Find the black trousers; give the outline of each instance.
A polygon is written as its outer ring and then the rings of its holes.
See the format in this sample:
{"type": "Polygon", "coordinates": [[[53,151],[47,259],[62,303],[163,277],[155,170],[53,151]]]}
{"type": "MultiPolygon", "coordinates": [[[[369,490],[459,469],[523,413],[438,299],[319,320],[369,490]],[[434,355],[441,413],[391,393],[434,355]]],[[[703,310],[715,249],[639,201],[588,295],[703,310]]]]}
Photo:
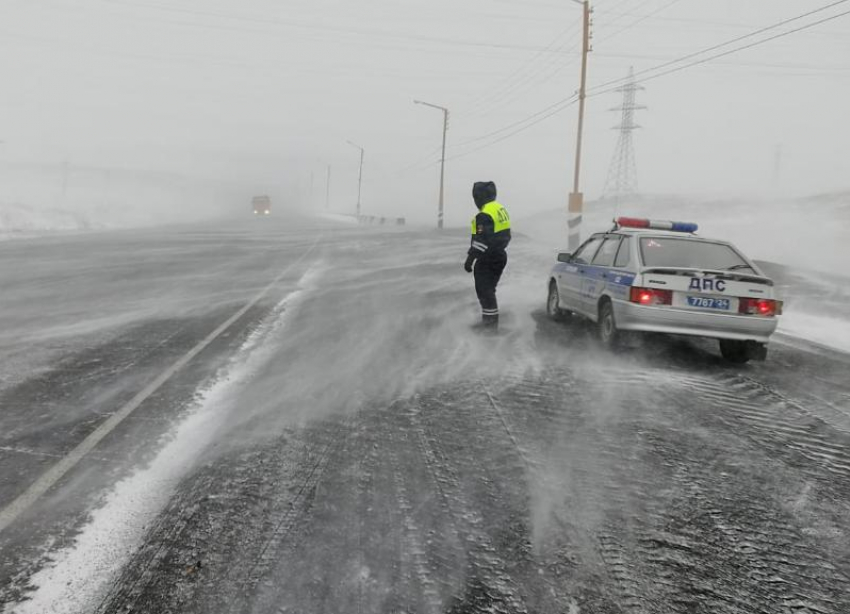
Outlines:
{"type": "Polygon", "coordinates": [[[507,262],[507,254],[503,252],[497,252],[476,260],[474,271],[475,288],[482,310],[482,315],[485,322],[498,320],[499,310],[496,295],[496,289],[507,262]]]}

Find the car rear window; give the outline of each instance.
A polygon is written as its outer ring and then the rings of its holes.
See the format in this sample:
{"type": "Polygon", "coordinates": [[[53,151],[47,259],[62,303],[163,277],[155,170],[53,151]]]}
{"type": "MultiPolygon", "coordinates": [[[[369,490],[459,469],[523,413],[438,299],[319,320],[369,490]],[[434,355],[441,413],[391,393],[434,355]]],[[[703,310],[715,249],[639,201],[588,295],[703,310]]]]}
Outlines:
{"type": "Polygon", "coordinates": [[[643,237],[640,241],[642,259],[645,266],[709,269],[719,270],[750,269],[748,265],[736,251],[727,245],[700,241],[663,237],[643,237]]]}

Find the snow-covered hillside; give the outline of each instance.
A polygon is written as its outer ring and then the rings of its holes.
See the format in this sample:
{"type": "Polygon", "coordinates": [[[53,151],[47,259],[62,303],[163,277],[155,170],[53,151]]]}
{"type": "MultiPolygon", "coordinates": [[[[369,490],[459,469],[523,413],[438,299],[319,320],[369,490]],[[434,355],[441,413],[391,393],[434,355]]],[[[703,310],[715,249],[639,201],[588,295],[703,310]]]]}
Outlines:
{"type": "Polygon", "coordinates": [[[133,228],[204,220],[229,214],[241,214],[249,210],[250,195],[239,194],[232,186],[200,179],[150,172],[72,167],[65,178],[53,167],[19,168],[0,168],[0,238],[23,237],[55,232],[82,231],[115,228],[133,228]]]}
{"type": "MultiPolygon", "coordinates": [[[[700,235],[731,240],[753,258],[834,274],[850,276],[847,264],[850,260],[850,192],[793,200],[768,200],[746,199],[709,200],[681,197],[647,197],[631,202],[588,202],[585,207],[583,233],[587,234],[609,228],[613,218],[619,215],[694,222],[700,225],[700,235]]],[[[553,249],[564,247],[566,243],[566,206],[561,210],[553,211],[523,219],[515,213],[517,231],[526,233],[553,249]]]]}

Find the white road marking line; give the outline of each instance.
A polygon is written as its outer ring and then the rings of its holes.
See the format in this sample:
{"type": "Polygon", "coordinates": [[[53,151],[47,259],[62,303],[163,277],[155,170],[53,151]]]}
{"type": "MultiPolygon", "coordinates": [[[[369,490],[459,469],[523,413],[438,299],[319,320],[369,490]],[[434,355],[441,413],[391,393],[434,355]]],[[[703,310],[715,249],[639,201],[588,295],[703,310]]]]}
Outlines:
{"type": "Polygon", "coordinates": [[[172,377],[268,294],[268,293],[294,266],[298,264],[314,250],[322,235],[317,235],[316,240],[301,256],[282,271],[260,292],[249,302],[161,374],[91,433],[62,459],[47,470],[28,488],[0,511],[0,533],[7,528],[89,453],[108,435],[172,377]]]}

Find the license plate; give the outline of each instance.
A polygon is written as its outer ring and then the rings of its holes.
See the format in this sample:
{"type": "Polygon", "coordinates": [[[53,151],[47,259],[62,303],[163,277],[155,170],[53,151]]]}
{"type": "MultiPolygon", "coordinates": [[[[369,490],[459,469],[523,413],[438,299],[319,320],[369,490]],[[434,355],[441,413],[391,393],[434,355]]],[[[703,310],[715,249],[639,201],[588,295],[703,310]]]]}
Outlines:
{"type": "Polygon", "coordinates": [[[716,298],[692,296],[687,296],[687,305],[694,308],[720,310],[727,311],[731,311],[731,300],[727,298],[716,298]]]}

